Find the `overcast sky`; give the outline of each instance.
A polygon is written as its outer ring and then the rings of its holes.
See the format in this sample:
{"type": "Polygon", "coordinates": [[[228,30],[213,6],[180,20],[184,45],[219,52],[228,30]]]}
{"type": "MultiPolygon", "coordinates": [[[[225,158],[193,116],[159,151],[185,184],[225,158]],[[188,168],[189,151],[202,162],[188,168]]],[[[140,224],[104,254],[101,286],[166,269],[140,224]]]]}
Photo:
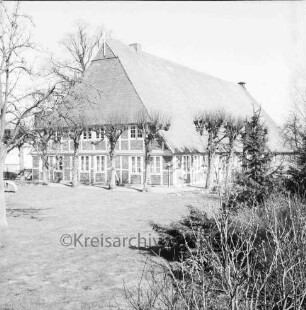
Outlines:
{"type": "Polygon", "coordinates": [[[288,113],[292,101],[290,97],[292,86],[292,80],[300,68],[305,67],[306,43],[306,5],[305,1],[215,2],[95,2],[88,1],[80,2],[48,1],[36,2],[21,2],[23,10],[32,16],[35,24],[34,35],[35,41],[52,52],[59,53],[58,42],[64,34],[72,30],[73,24],[76,20],[84,20],[94,27],[104,25],[107,29],[112,30],[113,37],[121,40],[126,43],[140,42],[144,51],[233,82],[245,81],[248,89],[255,98],[278,123],[282,123],[288,113]]]}

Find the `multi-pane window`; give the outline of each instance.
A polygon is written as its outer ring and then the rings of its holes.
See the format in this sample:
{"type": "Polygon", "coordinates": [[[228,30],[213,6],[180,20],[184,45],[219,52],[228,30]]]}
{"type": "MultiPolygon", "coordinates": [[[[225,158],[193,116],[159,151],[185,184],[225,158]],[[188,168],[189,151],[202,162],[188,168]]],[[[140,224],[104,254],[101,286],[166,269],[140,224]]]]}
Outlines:
{"type": "Polygon", "coordinates": [[[61,156],[56,156],[56,170],[63,170],[63,157],[61,156]]]}
{"type": "Polygon", "coordinates": [[[130,130],[131,138],[136,138],[136,126],[131,126],[131,132],[130,130]]]}
{"type": "Polygon", "coordinates": [[[139,138],[142,138],[142,130],[137,127],[138,126],[133,125],[132,127],[131,125],[130,133],[130,137],[133,139],[137,138],[135,137],[139,138]]]}
{"type": "Polygon", "coordinates": [[[137,129],[137,136],[138,138],[142,138],[142,130],[138,128],[137,129]]]}
{"type": "Polygon", "coordinates": [[[154,156],[150,158],[150,169],[151,173],[159,173],[157,174],[161,173],[161,157],[159,156],[154,156]]]}
{"type": "Polygon", "coordinates": [[[82,135],[83,140],[87,140],[87,130],[85,130],[82,135]]]}
{"type": "Polygon", "coordinates": [[[89,156],[81,156],[81,171],[89,171],[89,156]]]}
{"type": "Polygon", "coordinates": [[[83,140],[88,140],[92,139],[92,130],[90,129],[86,129],[88,130],[84,130],[83,133],[83,140]]]}
{"type": "Polygon", "coordinates": [[[184,155],[182,159],[182,166],[184,171],[189,171],[190,169],[190,157],[188,155],[184,155]]]}
{"type": "Polygon", "coordinates": [[[135,156],[131,157],[132,163],[132,173],[141,173],[142,170],[141,167],[142,169],[141,164],[141,157],[133,157],[135,156]]]}
{"type": "Polygon", "coordinates": [[[193,168],[197,171],[201,169],[202,167],[203,159],[201,155],[195,155],[193,159],[194,159],[193,168]]]}
{"type": "Polygon", "coordinates": [[[105,135],[104,129],[101,128],[97,130],[96,133],[96,139],[100,139],[104,138],[104,133],[105,135]]]}
{"type": "Polygon", "coordinates": [[[104,156],[96,156],[96,171],[99,172],[104,172],[106,167],[106,157],[104,156]]]}

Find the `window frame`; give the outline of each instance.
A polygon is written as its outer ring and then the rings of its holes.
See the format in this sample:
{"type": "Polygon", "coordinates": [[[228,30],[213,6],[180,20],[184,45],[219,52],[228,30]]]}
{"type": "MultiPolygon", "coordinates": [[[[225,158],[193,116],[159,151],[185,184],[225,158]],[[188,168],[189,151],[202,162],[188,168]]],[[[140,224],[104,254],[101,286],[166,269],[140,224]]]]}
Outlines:
{"type": "Polygon", "coordinates": [[[131,174],[134,174],[141,175],[143,171],[143,161],[141,156],[131,156],[131,174]],[[135,164],[133,167],[133,158],[135,160],[135,164]]]}
{"type": "Polygon", "coordinates": [[[97,140],[104,139],[105,135],[105,130],[102,128],[98,129],[100,130],[95,131],[96,138],[97,140]]]}
{"type": "Polygon", "coordinates": [[[106,167],[107,159],[105,155],[96,155],[95,158],[95,172],[100,173],[105,173],[106,171],[106,167]],[[98,162],[100,163],[99,167],[101,168],[99,170],[98,168],[98,162]],[[99,157],[99,162],[98,160],[99,157]],[[103,157],[103,161],[102,159],[103,157]]]}
{"type": "Polygon", "coordinates": [[[93,139],[92,130],[91,128],[87,128],[89,129],[85,129],[82,134],[82,140],[91,140],[93,139]]]}
{"type": "Polygon", "coordinates": [[[90,172],[90,156],[88,155],[81,155],[80,166],[80,171],[83,172],[90,172]],[[87,168],[87,162],[88,164],[88,170],[87,170],[83,168],[87,168]],[[88,157],[88,163],[86,160],[88,157]]]}
{"type": "Polygon", "coordinates": [[[190,173],[191,166],[191,162],[190,158],[191,159],[189,155],[183,155],[182,158],[182,167],[184,171],[188,173],[189,171],[190,173]]]}
{"type": "Polygon", "coordinates": [[[137,127],[139,126],[135,125],[131,125],[130,127],[129,134],[130,139],[136,140],[137,139],[142,139],[143,137],[142,130],[137,127]],[[133,131],[133,135],[132,137],[132,133],[133,131]]]}
{"type": "Polygon", "coordinates": [[[64,170],[64,167],[63,156],[55,156],[55,170],[62,171],[64,170]]]}
{"type": "Polygon", "coordinates": [[[150,173],[153,174],[161,174],[162,172],[162,156],[151,156],[150,161],[150,173]],[[159,162],[159,169],[157,169],[157,162],[159,162]]]}

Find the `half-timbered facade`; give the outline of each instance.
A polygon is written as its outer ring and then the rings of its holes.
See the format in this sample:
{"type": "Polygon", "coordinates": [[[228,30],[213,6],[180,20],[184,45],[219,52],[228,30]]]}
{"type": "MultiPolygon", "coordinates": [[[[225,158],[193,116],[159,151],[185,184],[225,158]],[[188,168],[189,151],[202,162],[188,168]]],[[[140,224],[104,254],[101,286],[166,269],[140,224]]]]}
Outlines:
{"type": "MultiPolygon", "coordinates": [[[[89,105],[86,114],[88,121],[88,128],[82,135],[79,156],[79,180],[84,183],[95,184],[102,184],[107,183],[110,177],[109,146],[106,138],[101,141],[103,133],[96,130],[91,130],[90,123],[96,127],[103,124],[102,116],[118,113],[125,115],[126,129],[120,137],[116,147],[116,160],[117,180],[118,184],[142,184],[144,172],[144,143],[141,131],[137,129],[135,116],[140,109],[144,109],[148,111],[160,111],[168,114],[171,118],[171,125],[169,131],[161,133],[160,140],[154,142],[151,161],[151,174],[149,182],[153,185],[179,186],[186,184],[204,184],[207,169],[206,142],[207,136],[200,137],[196,131],[193,122],[194,113],[205,110],[222,109],[235,115],[244,116],[249,115],[259,106],[250,95],[242,83],[231,83],[179,65],[144,52],[139,44],[126,45],[116,40],[111,40],[105,44],[90,65],[85,76],[86,82],[91,84],[93,88],[99,90],[100,94],[95,105],[89,105]]],[[[66,181],[71,181],[73,145],[71,141],[62,137],[61,143],[54,143],[49,159],[49,166],[50,180],[57,181],[61,180],[66,181]]],[[[277,126],[265,111],[261,111],[269,130],[269,150],[282,152],[277,126]]],[[[222,180],[225,170],[225,159],[220,152],[214,165],[214,177],[216,181],[222,180]]],[[[33,153],[33,179],[39,181],[42,177],[41,163],[38,154],[33,153]]],[[[234,158],[235,163],[232,167],[238,167],[238,159],[234,158]]]]}

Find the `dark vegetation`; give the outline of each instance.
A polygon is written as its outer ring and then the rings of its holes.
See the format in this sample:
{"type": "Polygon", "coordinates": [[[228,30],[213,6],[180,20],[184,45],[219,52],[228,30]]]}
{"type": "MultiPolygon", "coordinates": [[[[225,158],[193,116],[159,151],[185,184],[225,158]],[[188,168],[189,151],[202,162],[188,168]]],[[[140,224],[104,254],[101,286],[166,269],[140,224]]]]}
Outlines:
{"type": "Polygon", "coordinates": [[[219,209],[212,218],[200,210],[190,206],[188,214],[179,221],[166,225],[152,224],[152,228],[160,237],[159,248],[154,252],[163,258],[151,261],[147,273],[147,280],[132,293],[125,287],[126,296],[129,306],[133,309],[244,309],[248,310],[263,309],[275,310],[284,309],[306,309],[306,203],[304,194],[306,181],[306,140],[304,139],[301,147],[287,174],[283,176],[280,169],[270,170],[271,155],[266,149],[267,129],[260,119],[260,111],[256,111],[245,123],[241,133],[242,151],[241,159],[242,171],[238,174],[233,187],[221,196],[219,209]]]}

